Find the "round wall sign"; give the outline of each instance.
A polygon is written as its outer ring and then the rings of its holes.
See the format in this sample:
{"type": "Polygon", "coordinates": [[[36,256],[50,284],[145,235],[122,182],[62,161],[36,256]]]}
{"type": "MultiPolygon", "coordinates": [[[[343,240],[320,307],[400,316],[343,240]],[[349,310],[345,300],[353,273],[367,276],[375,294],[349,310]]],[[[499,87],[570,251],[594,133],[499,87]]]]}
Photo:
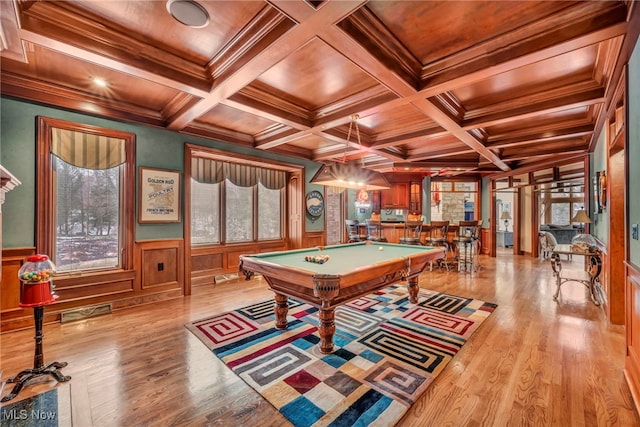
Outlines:
{"type": "Polygon", "coordinates": [[[316,217],[320,216],[322,214],[324,207],[324,199],[322,193],[318,191],[314,190],[307,193],[306,198],[306,207],[307,211],[311,216],[316,217]]]}

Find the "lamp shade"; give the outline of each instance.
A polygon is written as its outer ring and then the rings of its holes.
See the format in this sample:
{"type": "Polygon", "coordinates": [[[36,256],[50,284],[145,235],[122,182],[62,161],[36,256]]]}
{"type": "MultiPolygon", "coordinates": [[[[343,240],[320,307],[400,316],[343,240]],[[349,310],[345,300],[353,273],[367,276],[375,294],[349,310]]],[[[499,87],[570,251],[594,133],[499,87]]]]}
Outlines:
{"type": "Polygon", "coordinates": [[[314,184],[344,188],[371,190],[379,190],[392,188],[383,174],[356,166],[352,164],[334,163],[323,165],[313,177],[310,182],[314,184]]]}
{"type": "Polygon", "coordinates": [[[578,210],[576,214],[572,219],[571,222],[576,223],[591,223],[591,221],[585,210],[578,210]]]}
{"type": "Polygon", "coordinates": [[[500,217],[500,219],[504,220],[508,220],[512,219],[512,218],[509,211],[503,211],[500,217]]]}

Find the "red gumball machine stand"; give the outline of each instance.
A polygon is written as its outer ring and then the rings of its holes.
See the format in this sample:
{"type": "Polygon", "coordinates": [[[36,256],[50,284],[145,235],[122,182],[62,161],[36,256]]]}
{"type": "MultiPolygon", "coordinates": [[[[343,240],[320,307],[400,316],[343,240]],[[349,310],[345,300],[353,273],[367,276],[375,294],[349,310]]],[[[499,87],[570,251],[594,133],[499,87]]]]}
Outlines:
{"type": "Polygon", "coordinates": [[[34,367],[20,372],[15,376],[8,379],[6,383],[16,383],[10,393],[2,398],[0,402],[6,402],[17,396],[27,382],[39,376],[48,375],[52,376],[59,382],[69,381],[72,377],[63,375],[58,369],[67,366],[67,362],[54,362],[44,366],[43,344],[43,329],[44,306],[52,303],[59,298],[53,291],[53,281],[51,277],[55,272],[55,267],[46,255],[37,254],[29,257],[18,273],[21,282],[20,307],[34,309],[35,339],[34,367]]]}

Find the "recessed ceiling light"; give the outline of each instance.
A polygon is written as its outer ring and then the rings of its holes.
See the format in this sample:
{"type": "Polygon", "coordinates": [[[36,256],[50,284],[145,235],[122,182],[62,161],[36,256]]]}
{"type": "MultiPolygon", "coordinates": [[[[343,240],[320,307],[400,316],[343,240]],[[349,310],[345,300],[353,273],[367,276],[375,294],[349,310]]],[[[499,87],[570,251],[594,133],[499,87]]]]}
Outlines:
{"type": "Polygon", "coordinates": [[[98,77],[94,77],[93,80],[94,84],[101,87],[107,87],[107,82],[103,79],[98,77]]]}
{"type": "Polygon", "coordinates": [[[168,0],[166,6],[168,11],[175,19],[183,24],[193,28],[204,28],[209,24],[210,18],[208,13],[205,8],[195,1],[193,0],[168,0]]]}

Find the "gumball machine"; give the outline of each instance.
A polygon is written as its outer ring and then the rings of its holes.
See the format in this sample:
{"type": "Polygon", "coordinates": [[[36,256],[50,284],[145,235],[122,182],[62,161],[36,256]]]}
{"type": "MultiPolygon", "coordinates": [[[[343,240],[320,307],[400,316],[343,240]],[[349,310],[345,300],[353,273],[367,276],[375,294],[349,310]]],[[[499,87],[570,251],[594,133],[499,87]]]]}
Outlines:
{"type": "Polygon", "coordinates": [[[18,275],[21,282],[20,297],[20,307],[34,309],[35,341],[34,368],[21,371],[14,377],[8,378],[7,383],[16,383],[10,394],[1,399],[2,403],[14,398],[30,380],[43,375],[50,375],[60,382],[70,381],[71,377],[63,375],[58,369],[68,366],[66,362],[54,362],[45,366],[43,352],[43,334],[42,330],[44,313],[44,306],[55,302],[59,297],[54,293],[53,276],[56,270],[54,263],[50,261],[47,255],[38,254],[27,257],[27,262],[20,268],[18,275]]]}
{"type": "Polygon", "coordinates": [[[59,298],[54,292],[53,280],[52,278],[56,271],[55,266],[49,259],[47,255],[38,254],[27,257],[27,261],[20,269],[18,274],[21,282],[20,303],[20,307],[26,308],[42,306],[52,303],[59,298]]]}

